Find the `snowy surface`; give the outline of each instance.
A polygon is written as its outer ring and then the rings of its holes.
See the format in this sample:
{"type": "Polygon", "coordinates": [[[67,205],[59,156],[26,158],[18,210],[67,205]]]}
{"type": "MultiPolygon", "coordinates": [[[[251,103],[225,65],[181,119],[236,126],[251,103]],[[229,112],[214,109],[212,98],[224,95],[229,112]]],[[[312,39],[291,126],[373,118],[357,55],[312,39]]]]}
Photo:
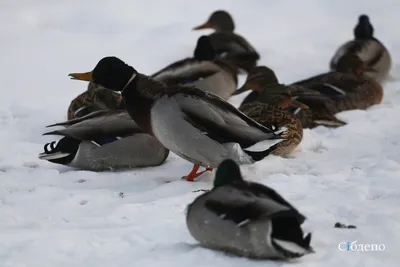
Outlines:
{"type": "MultiPolygon", "coordinates": [[[[91,267],[211,266],[312,266],[337,267],[398,266],[400,238],[400,123],[399,117],[400,85],[400,67],[395,64],[400,55],[399,14],[399,0],[371,1],[296,1],[266,0],[230,1],[139,1],[127,0],[103,1],[1,0],[0,7],[1,62],[0,140],[0,266],[91,267]],[[369,13],[378,37],[383,41],[391,52],[394,60],[392,75],[395,80],[386,84],[384,102],[365,111],[358,110],[340,113],[339,117],[348,122],[347,126],[334,130],[320,127],[313,130],[305,130],[303,141],[291,158],[270,157],[254,165],[241,167],[247,179],[261,182],[277,190],[308,217],[304,229],[313,233],[312,245],[317,252],[290,263],[251,260],[230,256],[196,246],[185,225],[185,207],[200,193],[192,191],[211,188],[212,174],[205,174],[195,183],[185,182],[179,178],[188,173],[193,165],[173,155],[160,167],[113,173],[97,173],[75,170],[37,159],[45,143],[54,140],[52,136],[43,137],[44,126],[66,119],[66,111],[71,99],[86,89],[86,83],[69,80],[67,73],[89,71],[103,56],[116,55],[143,73],[151,74],[167,64],[192,54],[195,42],[202,33],[190,31],[192,27],[204,22],[212,11],[222,8],[233,14],[238,32],[245,36],[262,54],[261,63],[273,67],[282,82],[288,83],[327,70],[329,59],[337,47],[352,36],[352,29],[360,13],[369,13]],[[384,244],[386,249],[381,252],[343,252],[338,249],[339,242],[352,242],[357,240],[357,244],[384,244]],[[356,225],[358,229],[337,229],[332,226],[337,222],[356,225]]],[[[245,95],[233,98],[231,103],[238,104],[245,95]]]]}

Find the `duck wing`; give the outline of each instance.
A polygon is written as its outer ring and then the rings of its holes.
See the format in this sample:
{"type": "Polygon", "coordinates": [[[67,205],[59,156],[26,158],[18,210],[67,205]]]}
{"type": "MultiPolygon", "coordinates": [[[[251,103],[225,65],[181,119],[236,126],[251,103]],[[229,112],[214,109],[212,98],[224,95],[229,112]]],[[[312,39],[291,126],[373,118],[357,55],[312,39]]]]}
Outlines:
{"type": "Polygon", "coordinates": [[[273,218],[291,216],[297,217],[299,215],[298,211],[287,205],[279,203],[272,198],[266,197],[259,197],[246,189],[241,189],[240,187],[232,186],[223,186],[212,190],[209,194],[208,198],[204,204],[207,209],[216,214],[222,219],[231,221],[239,226],[243,226],[251,221],[267,216],[273,218]]]}
{"type": "Polygon", "coordinates": [[[61,125],[68,126],[67,128],[44,133],[43,135],[59,135],[71,137],[80,140],[92,140],[105,137],[120,137],[142,132],[135,122],[134,122],[126,111],[117,112],[105,111],[99,111],[89,114],[84,117],[72,120],[73,122],[68,121],[51,125],[52,126],[57,126],[61,125]]]}
{"type": "Polygon", "coordinates": [[[278,143],[284,139],[278,135],[272,130],[263,126],[250,118],[237,109],[232,105],[216,95],[188,86],[174,95],[170,96],[173,100],[177,102],[183,115],[185,120],[201,131],[210,138],[220,143],[239,143],[242,148],[248,148],[261,141],[274,139],[278,143]]]}
{"type": "Polygon", "coordinates": [[[202,79],[206,78],[220,71],[219,67],[210,61],[200,61],[193,58],[187,58],[171,64],[150,76],[153,79],[165,83],[166,85],[185,84],[193,82],[202,79]]]}

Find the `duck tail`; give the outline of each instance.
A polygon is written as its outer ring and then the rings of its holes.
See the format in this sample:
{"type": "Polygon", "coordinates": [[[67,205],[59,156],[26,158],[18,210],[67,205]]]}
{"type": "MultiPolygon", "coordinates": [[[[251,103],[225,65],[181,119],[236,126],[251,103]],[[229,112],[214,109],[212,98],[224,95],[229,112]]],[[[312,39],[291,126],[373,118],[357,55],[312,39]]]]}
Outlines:
{"type": "Polygon", "coordinates": [[[273,136],[275,137],[267,140],[263,140],[254,144],[254,145],[244,148],[243,149],[244,152],[248,155],[255,161],[259,161],[268,156],[271,152],[275,150],[280,142],[286,140],[279,136],[273,136]]]}
{"type": "Polygon", "coordinates": [[[79,147],[80,141],[69,137],[63,137],[56,145],[56,141],[51,142],[44,145],[44,151],[38,155],[39,159],[47,160],[54,163],[66,164],[70,162],[76,154],[79,147]]]}

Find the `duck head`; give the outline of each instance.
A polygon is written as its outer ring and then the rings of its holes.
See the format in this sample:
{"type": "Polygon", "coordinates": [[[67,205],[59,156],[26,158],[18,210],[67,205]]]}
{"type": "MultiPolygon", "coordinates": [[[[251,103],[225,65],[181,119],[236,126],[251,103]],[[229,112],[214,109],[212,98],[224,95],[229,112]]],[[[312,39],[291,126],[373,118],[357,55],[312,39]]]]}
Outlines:
{"type": "Polygon", "coordinates": [[[112,57],[105,57],[100,60],[92,71],[83,73],[74,73],[68,74],[72,79],[92,82],[113,91],[122,91],[133,79],[137,73],[135,69],[116,57],[110,56],[112,57]]]}
{"type": "Polygon", "coordinates": [[[294,99],[290,93],[288,92],[276,92],[264,91],[264,92],[259,98],[263,103],[270,104],[274,106],[276,106],[282,109],[297,108],[305,109],[309,109],[310,108],[306,105],[294,99]]]}
{"type": "Polygon", "coordinates": [[[230,159],[227,159],[220,163],[220,164],[217,169],[214,181],[214,187],[222,186],[233,183],[234,182],[240,181],[244,182],[243,178],[241,174],[240,169],[236,162],[230,159]]]}
{"type": "Polygon", "coordinates": [[[198,39],[196,47],[194,51],[194,58],[197,60],[208,60],[210,61],[216,58],[216,54],[214,50],[209,37],[207,36],[202,36],[198,39]]]}
{"type": "Polygon", "coordinates": [[[337,64],[336,70],[337,72],[346,73],[352,73],[361,74],[364,72],[376,72],[376,70],[370,67],[367,67],[357,55],[353,54],[349,54],[344,56],[340,58],[337,64]]]}
{"type": "Polygon", "coordinates": [[[235,91],[232,95],[237,95],[242,93],[248,90],[252,90],[260,92],[264,91],[263,90],[263,86],[266,85],[273,84],[277,84],[278,80],[273,70],[265,66],[257,66],[252,69],[248,74],[247,78],[243,86],[235,91]]]}
{"type": "Polygon", "coordinates": [[[207,29],[213,29],[217,31],[222,31],[233,32],[235,26],[233,20],[231,16],[228,12],[222,10],[218,10],[218,11],[213,12],[209,18],[205,23],[194,28],[192,29],[194,30],[207,29]]]}
{"type": "Polygon", "coordinates": [[[358,19],[358,23],[354,29],[354,33],[355,39],[369,39],[373,38],[373,35],[374,29],[372,25],[368,16],[364,14],[361,14],[358,19]]]}

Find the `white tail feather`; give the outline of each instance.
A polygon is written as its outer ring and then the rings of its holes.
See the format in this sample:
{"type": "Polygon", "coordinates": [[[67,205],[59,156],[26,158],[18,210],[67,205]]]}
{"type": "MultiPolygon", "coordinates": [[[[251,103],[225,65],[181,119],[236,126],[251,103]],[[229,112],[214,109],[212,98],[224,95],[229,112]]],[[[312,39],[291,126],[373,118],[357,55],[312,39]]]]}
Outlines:
{"type": "Polygon", "coordinates": [[[301,247],[301,246],[293,242],[278,239],[274,238],[272,240],[280,247],[283,249],[292,253],[299,254],[306,254],[311,252],[309,249],[301,247]]]}
{"type": "Polygon", "coordinates": [[[49,154],[43,153],[39,154],[39,159],[50,160],[52,160],[66,157],[70,155],[72,153],[57,152],[55,153],[49,154]]]}
{"type": "Polygon", "coordinates": [[[286,139],[281,139],[263,140],[247,148],[243,149],[244,151],[255,152],[260,152],[268,150],[271,147],[281,142],[286,139]]]}
{"type": "Polygon", "coordinates": [[[346,95],[346,92],[339,88],[333,85],[328,83],[324,83],[324,85],[343,95],[346,95]]]}

